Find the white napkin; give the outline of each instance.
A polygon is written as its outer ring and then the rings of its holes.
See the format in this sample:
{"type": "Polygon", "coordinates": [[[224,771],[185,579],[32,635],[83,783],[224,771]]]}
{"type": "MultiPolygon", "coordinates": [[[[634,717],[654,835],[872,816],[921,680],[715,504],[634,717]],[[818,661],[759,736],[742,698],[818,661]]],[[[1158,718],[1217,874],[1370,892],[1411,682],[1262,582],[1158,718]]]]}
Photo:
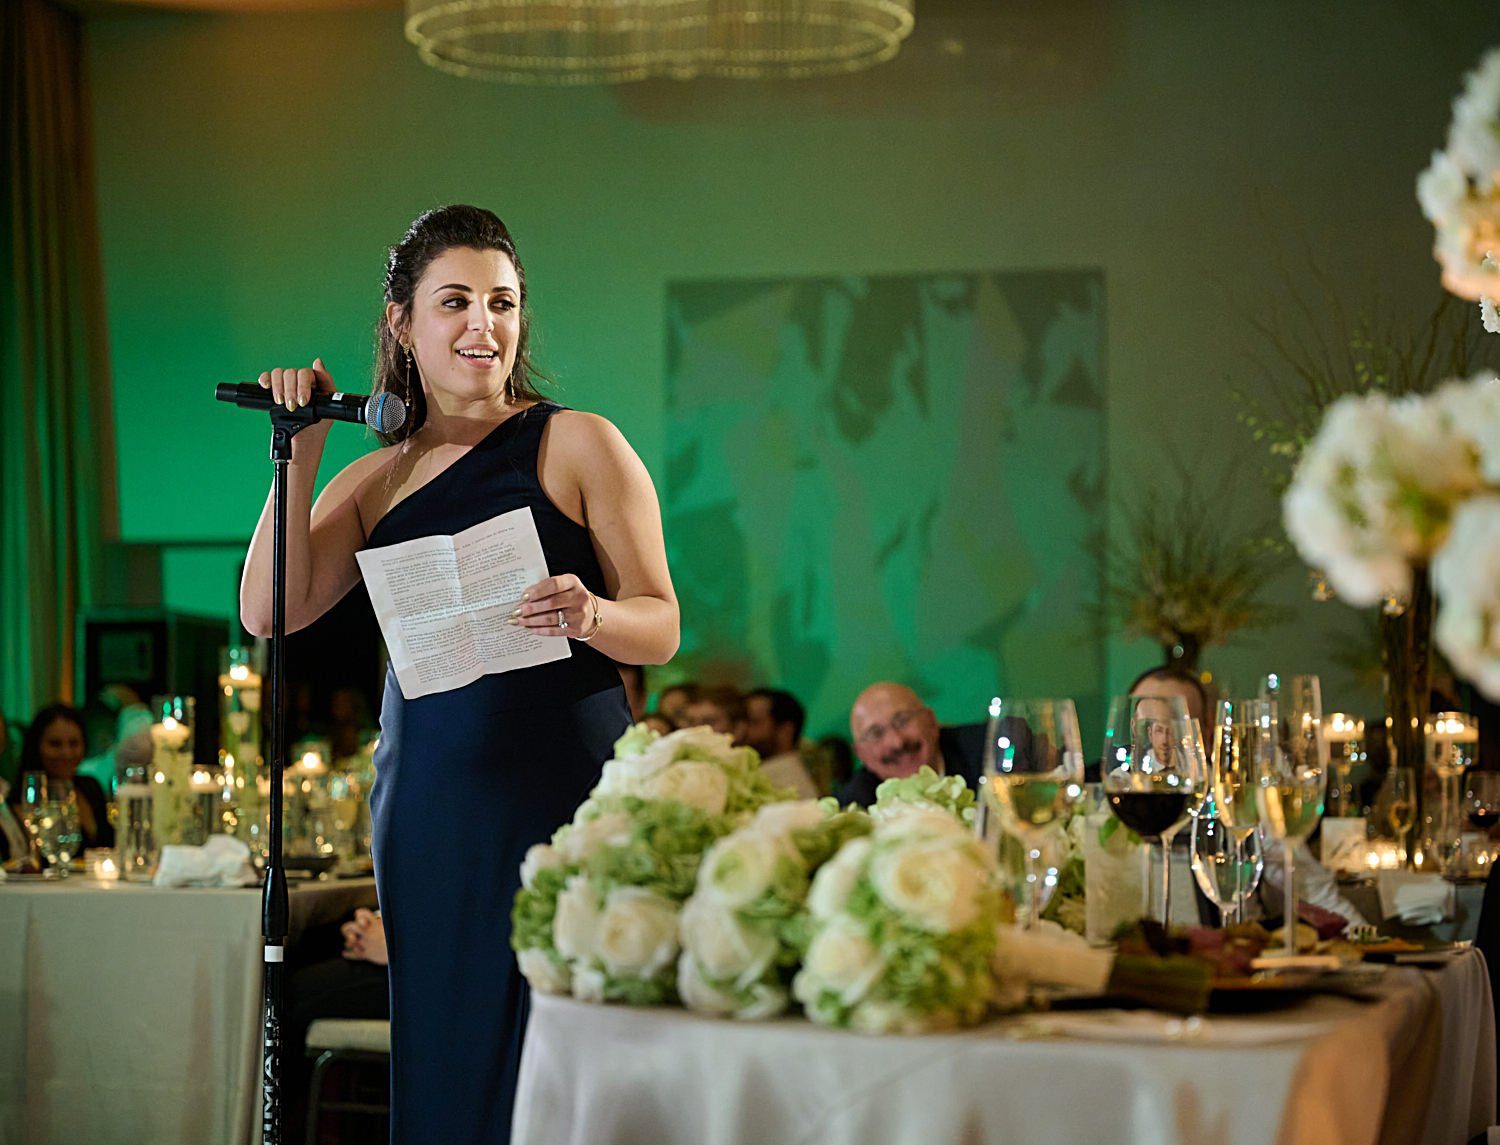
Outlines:
{"type": "Polygon", "coordinates": [[[1453,915],[1453,887],[1438,874],[1395,870],[1384,870],[1379,873],[1378,888],[1382,915],[1387,918],[1395,917],[1405,924],[1415,926],[1431,926],[1443,921],[1453,915]]]}
{"type": "Polygon", "coordinates": [[[198,886],[203,887],[238,887],[254,880],[254,874],[249,864],[249,848],[242,842],[228,835],[214,835],[202,846],[167,845],[162,848],[159,865],[152,885],[168,887],[198,886]]]}

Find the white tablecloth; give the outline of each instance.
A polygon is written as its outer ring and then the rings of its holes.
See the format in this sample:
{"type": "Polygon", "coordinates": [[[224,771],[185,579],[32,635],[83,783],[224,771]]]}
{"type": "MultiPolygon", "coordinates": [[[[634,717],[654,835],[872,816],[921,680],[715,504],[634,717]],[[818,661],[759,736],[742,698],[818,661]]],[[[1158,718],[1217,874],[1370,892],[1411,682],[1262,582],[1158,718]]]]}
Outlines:
{"type": "MultiPolygon", "coordinates": [[[[61,883],[0,883],[0,1145],[244,1145],[258,1139],[261,970],[260,890],[166,889],[125,883],[101,884],[79,879],[61,883]]],[[[335,921],[359,905],[374,905],[373,879],[297,884],[291,889],[289,941],[311,924],[335,921]]]]}
{"type": "MultiPolygon", "coordinates": [[[[1288,1010],[1250,1017],[1208,1017],[1206,1036],[1196,1042],[1150,1044],[1055,1037],[1019,1039],[1040,1023],[1013,1017],[958,1035],[880,1038],[826,1031],[799,1020],[744,1024],[700,1018],[678,1010],[597,1006],[534,995],[515,1112],[512,1145],[974,1145],[1005,1142],[1332,1145],[1418,1142],[1459,1145],[1492,1122],[1495,1102],[1494,1020],[1484,959],[1472,951],[1441,971],[1393,969],[1374,1004],[1321,996],[1288,1010]]],[[[1112,1016],[1079,1012],[1065,1017],[1107,1033],[1112,1016]]]]}

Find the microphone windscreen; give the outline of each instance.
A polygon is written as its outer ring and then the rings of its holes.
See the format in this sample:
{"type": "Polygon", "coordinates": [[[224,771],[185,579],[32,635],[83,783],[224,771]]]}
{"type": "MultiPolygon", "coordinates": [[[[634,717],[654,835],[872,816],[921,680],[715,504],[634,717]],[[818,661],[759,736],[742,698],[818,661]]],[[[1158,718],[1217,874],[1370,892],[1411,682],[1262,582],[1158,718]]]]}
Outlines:
{"type": "Polygon", "coordinates": [[[365,412],[366,425],[378,432],[386,434],[393,433],[404,425],[407,416],[405,403],[398,397],[389,393],[380,393],[366,403],[365,412]]]}

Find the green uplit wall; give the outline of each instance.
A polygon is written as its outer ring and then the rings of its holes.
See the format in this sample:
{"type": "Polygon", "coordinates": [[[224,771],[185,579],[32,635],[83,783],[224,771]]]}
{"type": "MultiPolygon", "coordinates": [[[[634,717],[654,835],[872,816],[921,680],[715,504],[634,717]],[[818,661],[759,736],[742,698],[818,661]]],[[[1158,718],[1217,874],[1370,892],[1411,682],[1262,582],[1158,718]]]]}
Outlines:
{"type": "MultiPolygon", "coordinates": [[[[1413,203],[1412,180],[1446,129],[1448,102],[1496,28],[1491,4],[1340,3],[1175,3],[1018,5],[1017,44],[997,83],[979,83],[972,56],[954,55],[950,80],[928,53],[920,78],[893,68],[831,84],[763,90],[717,86],[565,91],[514,89],[448,77],[423,66],[401,36],[399,12],[236,17],[127,12],[90,17],[89,40],[125,540],[169,544],[163,576],[168,605],[228,614],[233,563],[257,516],[269,476],[263,423],[210,401],[211,384],[322,355],[342,385],[365,388],[384,249],[418,210],[449,200],[491,205],[512,225],[528,264],[543,363],[559,378],[561,400],[604,413],[618,423],[662,484],[666,477],[666,309],[670,282],[955,272],[1089,271],[1103,276],[1105,326],[1105,460],[1109,495],[1122,497],[1159,467],[1164,442],[1212,463],[1243,440],[1228,399],[1231,378],[1254,385],[1257,342],[1246,317],[1269,308],[1283,285],[1276,261],[1306,244],[1361,297],[1373,267],[1386,297],[1425,307],[1434,285],[1429,230],[1413,203]]],[[[1301,575],[1289,569],[1277,591],[1297,608],[1295,622],[1211,654],[1209,663],[1247,687],[1264,667],[1324,670],[1332,703],[1357,703],[1331,650],[1349,617],[1302,601],[1301,575]]],[[[1156,650],[1111,640],[1103,680],[1080,681],[1080,693],[1123,684],[1156,650]]],[[[334,431],[328,471],[365,447],[354,431],[334,431]]],[[[838,725],[842,704],[815,709],[815,731],[838,725]]],[[[961,4],[924,9],[964,30],[961,4]]],[[[957,589],[933,605],[973,608],[957,589]]],[[[1234,513],[1264,504],[1252,487],[1234,513]]],[[[938,710],[949,721],[979,713],[938,710]]]]}

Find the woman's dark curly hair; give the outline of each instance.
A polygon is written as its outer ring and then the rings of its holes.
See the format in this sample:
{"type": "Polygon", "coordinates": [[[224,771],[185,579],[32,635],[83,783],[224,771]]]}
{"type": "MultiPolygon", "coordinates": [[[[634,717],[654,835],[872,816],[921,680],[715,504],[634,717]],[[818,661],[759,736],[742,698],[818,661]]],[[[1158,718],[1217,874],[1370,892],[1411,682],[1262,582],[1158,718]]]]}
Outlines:
{"type": "MultiPolygon", "coordinates": [[[[513,368],[506,382],[507,396],[513,401],[542,401],[536,382],[540,375],[530,362],[530,314],[527,299],[525,271],[507,226],[492,212],[469,205],[450,205],[426,211],[412,222],[401,241],[389,250],[384,285],[384,302],[396,304],[409,317],[416,286],[432,261],[450,249],[498,250],[508,255],[515,267],[520,289],[519,337],[513,368]]],[[[372,394],[393,393],[406,404],[407,420],[395,433],[376,435],[387,445],[406,440],[425,423],[426,401],[414,368],[408,385],[407,353],[387,324],[384,307],[376,323],[376,346],[372,394]]]]}

